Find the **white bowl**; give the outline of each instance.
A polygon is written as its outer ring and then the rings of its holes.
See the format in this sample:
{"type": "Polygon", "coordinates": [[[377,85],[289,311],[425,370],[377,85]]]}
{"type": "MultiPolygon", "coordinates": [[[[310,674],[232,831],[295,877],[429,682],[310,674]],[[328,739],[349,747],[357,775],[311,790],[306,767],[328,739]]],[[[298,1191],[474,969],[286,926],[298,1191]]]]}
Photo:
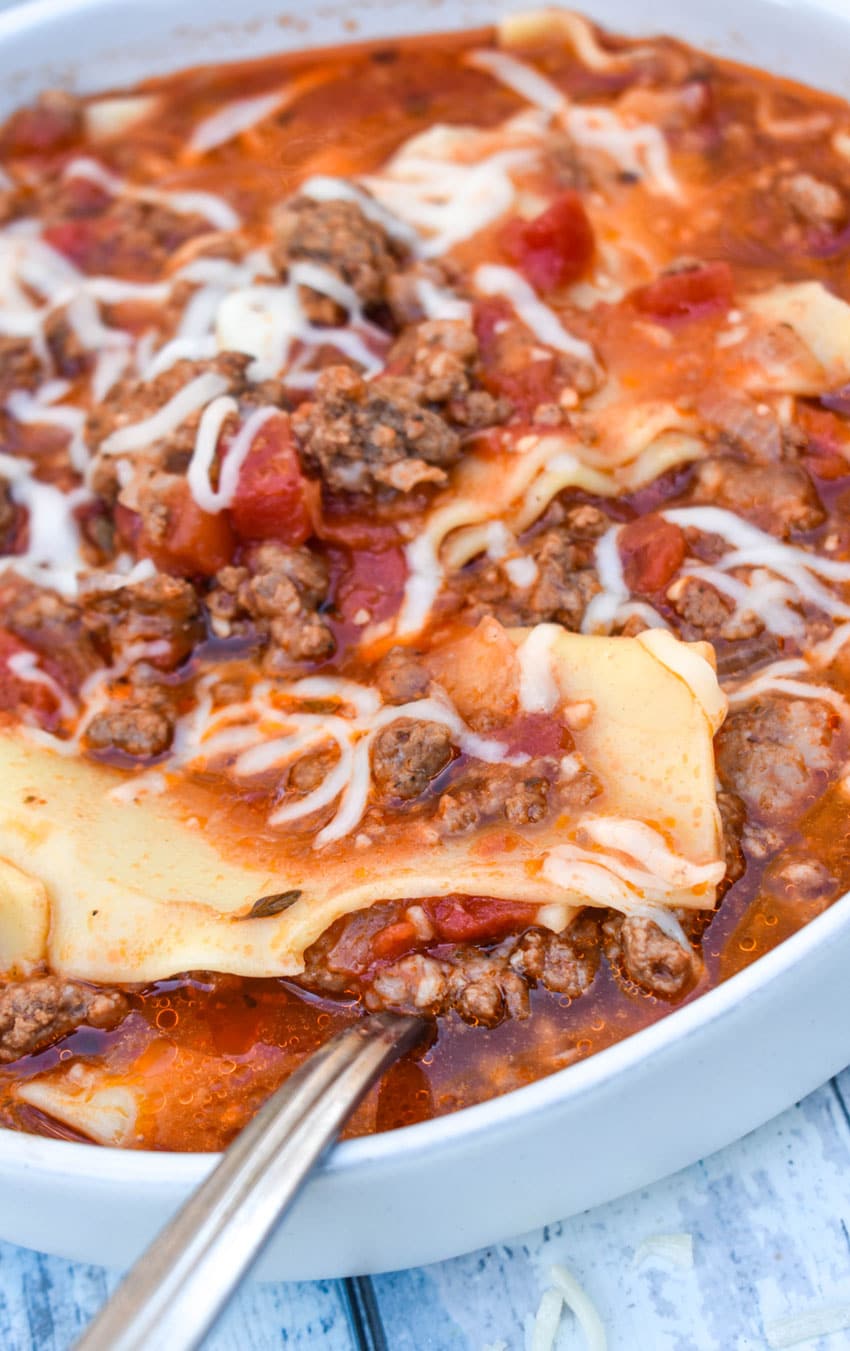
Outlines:
{"type": "MultiPolygon", "coordinates": [[[[313,1179],[267,1253],[260,1274],[267,1277],[317,1278],[398,1268],[444,1259],[603,1202],[689,1164],[761,1124],[844,1066],[850,1057],[850,897],[845,897],[785,944],[701,999],[591,1059],[488,1103],[424,1124],[340,1145],[313,1179]]],[[[420,0],[349,0],[315,9],[286,0],[247,0],[234,20],[232,0],[38,0],[0,16],[0,88],[6,109],[51,83],[91,90],[190,65],[352,38],[352,16],[357,16],[358,37],[475,26],[523,5],[484,0],[452,0],[422,5],[420,0]]],[[[0,1238],[67,1257],[116,1267],[130,1262],[215,1162],[215,1156],[109,1150],[0,1131],[0,1238]]],[[[621,31],[668,31],[709,49],[846,94],[850,93],[850,13],[844,0],[702,0],[684,7],[679,0],[585,0],[595,17],[621,31]]]]}

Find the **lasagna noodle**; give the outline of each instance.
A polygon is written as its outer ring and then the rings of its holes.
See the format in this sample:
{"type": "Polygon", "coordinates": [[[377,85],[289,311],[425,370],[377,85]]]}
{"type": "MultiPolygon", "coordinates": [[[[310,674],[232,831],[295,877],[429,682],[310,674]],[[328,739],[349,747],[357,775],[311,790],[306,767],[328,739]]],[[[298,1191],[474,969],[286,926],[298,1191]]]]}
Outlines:
{"type": "Polygon", "coordinates": [[[291,976],[303,969],[304,953],[338,917],[377,902],[463,892],[554,907],[564,924],[582,904],[606,904],[603,895],[560,884],[546,861],[552,851],[571,845],[605,865],[607,857],[595,839],[611,840],[611,823],[631,840],[654,836],[654,852],[643,859],[616,844],[619,870],[646,875],[659,851],[682,862],[672,881],[645,882],[622,907],[711,907],[722,868],[711,740],[725,709],[705,644],[687,645],[658,630],[633,639],[577,636],[550,625],[509,632],[515,646],[534,640],[514,661],[516,688],[528,688],[532,660],[574,738],[576,751],[603,789],[588,809],[594,827],[582,834],[582,815],[565,813],[536,827],[514,828],[503,820],[472,833],[424,845],[399,817],[397,827],[360,850],[348,838],[321,850],[296,849],[283,833],[256,843],[228,830],[221,791],[194,787],[130,802],[110,792],[125,779],[122,772],[38,745],[24,731],[8,729],[0,736],[0,859],[0,959],[7,970],[42,960],[58,972],[103,983],[149,981],[197,968],[251,976],[291,976]],[[260,896],[294,890],[302,894],[277,916],[247,918],[260,896]]]}

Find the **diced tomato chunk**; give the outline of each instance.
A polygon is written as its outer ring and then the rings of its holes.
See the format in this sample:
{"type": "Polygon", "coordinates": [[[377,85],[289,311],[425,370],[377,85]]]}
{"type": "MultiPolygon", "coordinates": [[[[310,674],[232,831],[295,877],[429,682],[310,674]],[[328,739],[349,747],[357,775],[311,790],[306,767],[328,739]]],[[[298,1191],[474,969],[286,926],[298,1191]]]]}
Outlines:
{"type": "Polygon", "coordinates": [[[407,573],[405,558],[400,545],[376,550],[359,549],[334,552],[337,578],[333,593],[336,612],[344,625],[352,624],[360,628],[366,624],[379,622],[396,614],[401,604],[407,573]]]}
{"type": "Polygon", "coordinates": [[[544,713],[532,713],[521,715],[513,719],[509,725],[495,733],[507,746],[511,754],[525,753],[531,756],[562,756],[569,747],[569,734],[563,724],[556,718],[544,713]]]}
{"type": "Polygon", "coordinates": [[[423,903],[424,907],[431,918],[440,939],[447,942],[465,942],[496,941],[509,933],[534,923],[538,907],[522,902],[475,896],[451,895],[423,903]]]}
{"type": "Polygon", "coordinates": [[[83,270],[88,270],[88,263],[96,249],[100,249],[100,232],[94,219],[77,218],[73,220],[61,220],[54,226],[47,226],[45,233],[45,242],[83,270]]]}
{"type": "MultiPolygon", "coordinates": [[[[377,553],[401,543],[398,527],[395,523],[374,521],[366,514],[356,514],[332,501],[322,504],[316,518],[315,533],[321,539],[331,544],[337,544],[349,549],[361,549],[377,553]]],[[[367,504],[363,512],[370,510],[367,504]]]]}
{"type": "MultiPolygon", "coordinates": [[[[473,325],[479,344],[483,383],[491,393],[508,399],[514,412],[520,415],[530,415],[539,405],[551,402],[558,387],[556,372],[557,355],[553,352],[529,361],[526,343],[518,345],[515,340],[516,316],[507,301],[496,297],[479,300],[474,306],[473,325]]],[[[477,446],[482,443],[479,436],[477,446]]]]}
{"type": "Polygon", "coordinates": [[[684,534],[680,527],[672,524],[659,515],[650,514],[641,517],[623,527],[617,537],[626,582],[632,592],[646,594],[660,591],[668,585],[683,562],[686,554],[686,543],[684,534]]]}
{"type": "Polygon", "coordinates": [[[372,941],[372,956],[379,960],[392,960],[411,950],[416,944],[418,936],[415,926],[409,920],[400,920],[389,925],[377,933],[372,941]]]}
{"type": "Polygon", "coordinates": [[[726,262],[712,262],[697,268],[663,275],[647,285],[636,289],[631,295],[632,304],[642,313],[661,320],[691,319],[722,308],[728,308],[733,298],[734,283],[731,269],[726,262]]]}
{"type": "Polygon", "coordinates": [[[302,474],[287,416],[281,412],[264,423],[255,438],[241,469],[234,499],[230,511],[230,518],[238,535],[247,541],[273,539],[292,546],[301,545],[313,532],[313,517],[318,505],[318,486],[309,482],[302,474]]]}
{"type": "Polygon", "coordinates": [[[564,286],[576,280],[586,272],[594,253],[594,236],[592,227],[579,194],[570,190],[563,193],[535,218],[529,221],[514,219],[508,222],[502,232],[500,241],[502,249],[537,290],[545,293],[564,286]]]}
{"type": "Polygon", "coordinates": [[[0,138],[0,150],[5,155],[13,157],[56,152],[69,147],[80,137],[83,125],[81,113],[71,100],[66,103],[57,101],[52,105],[45,102],[20,109],[10,117],[0,138]]]}
{"type": "Polygon", "coordinates": [[[16,637],[4,630],[0,630],[0,712],[18,713],[25,709],[35,713],[41,723],[49,728],[56,720],[57,710],[57,699],[46,684],[22,678],[15,674],[8,664],[8,658],[32,651],[16,637]]]}
{"type": "Polygon", "coordinates": [[[154,538],[130,512],[117,517],[120,531],[132,540],[135,532],[135,550],[140,557],[150,557],[161,570],[183,576],[210,576],[231,561],[235,546],[232,530],[224,514],[211,514],[201,509],[195,501],[185,480],[178,480],[165,504],[168,515],[168,528],[164,538],[154,538]]]}
{"type": "Polygon", "coordinates": [[[846,421],[829,411],[800,403],[797,410],[797,423],[806,433],[808,439],[804,454],[806,468],[821,479],[833,480],[850,474],[850,429],[846,421]]]}

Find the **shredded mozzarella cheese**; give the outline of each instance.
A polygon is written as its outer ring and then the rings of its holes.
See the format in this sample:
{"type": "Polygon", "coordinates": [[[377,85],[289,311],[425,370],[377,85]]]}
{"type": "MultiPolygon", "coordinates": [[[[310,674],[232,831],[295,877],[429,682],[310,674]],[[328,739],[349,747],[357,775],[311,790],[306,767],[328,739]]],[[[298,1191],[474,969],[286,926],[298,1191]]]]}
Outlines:
{"type": "Polygon", "coordinates": [[[607,1339],[603,1323],[595,1306],[587,1293],[572,1274],[563,1265],[553,1265],[551,1269],[551,1278],[555,1287],[560,1293],[580,1324],[586,1339],[588,1351],[607,1351],[607,1339]]]}
{"type": "Polygon", "coordinates": [[[668,148],[662,132],[656,126],[620,116],[614,109],[599,106],[573,105],[557,87],[533,67],[513,56],[499,51],[482,50],[468,54],[467,63],[485,71],[550,116],[559,118],[573,141],[580,147],[602,153],[614,161],[621,172],[630,173],[645,181],[650,190],[672,197],[678,197],[681,192],[670,167],[668,148]]]}
{"type": "Polygon", "coordinates": [[[850,1303],[844,1302],[829,1306],[813,1307],[798,1314],[783,1318],[764,1321],[764,1331],[768,1345],[774,1351],[812,1341],[817,1338],[850,1329],[850,1303]]]}
{"type": "Polygon", "coordinates": [[[503,742],[476,734],[469,729],[445,694],[440,693],[401,705],[384,706],[377,691],[338,677],[310,677],[278,690],[278,696],[297,706],[289,711],[270,701],[269,687],[261,685],[254,690],[251,700],[241,705],[230,705],[212,714],[209,690],[202,690],[198,707],[183,719],[175,739],[171,764],[210,764],[218,758],[237,753],[230,770],[237,778],[250,778],[276,771],[286,774],[290,765],[311,749],[326,744],[336,745],[338,758],[314,790],[302,797],[283,802],[268,817],[270,826],[299,821],[336,802],[334,816],[314,837],[314,850],[345,837],[355,830],[367,808],[371,782],[371,747],[379,730],[405,717],[445,725],[460,751],[483,762],[518,766],[528,762],[526,753],[509,753],[503,742]],[[296,707],[320,699],[336,702],[350,714],[311,714],[296,707]]]}
{"type": "Polygon", "coordinates": [[[28,651],[22,651],[6,657],[6,664],[15,676],[24,682],[41,685],[47,689],[55,699],[59,710],[64,718],[73,718],[76,713],[76,705],[63,688],[46,672],[40,668],[38,654],[28,651]]]}
{"type": "Polygon", "coordinates": [[[188,143],[189,151],[201,155],[219,147],[259,124],[281,108],[288,100],[289,95],[287,89],[278,89],[267,93],[231,102],[200,122],[193,131],[188,143]]]}
{"type": "Polygon", "coordinates": [[[230,204],[215,194],[202,191],[167,191],[132,185],[109,171],[97,161],[88,157],[81,157],[71,161],[66,167],[64,173],[65,178],[83,177],[94,183],[112,196],[138,200],[164,206],[180,214],[196,214],[202,216],[214,227],[221,230],[235,230],[241,225],[240,218],[230,204]]]}
{"type": "Polygon", "coordinates": [[[706,580],[735,601],[739,611],[757,614],[768,630],[780,636],[803,636],[805,621],[794,607],[806,599],[833,619],[850,619],[850,606],[817,580],[850,583],[850,563],[830,559],[778,540],[728,510],[710,506],[666,509],[660,513],[671,523],[721,536],[732,548],[711,567],[687,564],[682,573],[706,580]],[[732,569],[753,568],[748,583],[729,575],[732,569]],[[761,569],[776,575],[772,578],[761,569]]]}
{"type": "Polygon", "coordinates": [[[693,1249],[693,1236],[687,1232],[652,1235],[641,1241],[633,1257],[633,1265],[637,1266],[649,1259],[661,1258],[684,1270],[692,1269],[694,1264],[693,1249]]]}
{"type": "Polygon", "coordinates": [[[255,410],[238,431],[221,465],[218,488],[214,491],[210,485],[209,472],[215,453],[221,429],[228,415],[238,413],[238,407],[233,399],[224,396],[206,409],[202,417],[192,458],[187,473],[188,482],[196,502],[205,510],[215,514],[232,505],[238,485],[240,472],[258,434],[270,419],[280,415],[280,410],[273,406],[266,406],[255,410]],[[205,427],[205,421],[209,416],[209,425],[205,427]],[[217,404],[219,410],[213,414],[217,404]]]}
{"type": "Polygon", "coordinates": [[[72,466],[81,472],[88,468],[89,454],[83,435],[87,415],[83,409],[65,405],[58,407],[46,406],[43,400],[34,397],[24,391],[14,391],[7,399],[6,406],[19,423],[57,426],[70,433],[68,452],[72,466]]]}
{"type": "Polygon", "coordinates": [[[222,376],[208,371],[193,378],[165,404],[149,417],[139,422],[120,428],[109,435],[100,445],[100,454],[119,455],[149,447],[175,430],[192,414],[219,397],[228,388],[228,381],[222,376]]]}
{"type": "Polygon", "coordinates": [[[552,646],[561,632],[560,626],[555,624],[541,624],[536,626],[517,649],[520,674],[519,687],[519,700],[521,708],[528,713],[552,713],[562,700],[560,688],[554,674],[552,646]]]}
{"type": "Polygon", "coordinates": [[[480,49],[466,54],[464,64],[489,74],[528,102],[551,114],[558,114],[566,104],[565,95],[549,80],[538,71],[521,60],[504,52],[485,49],[480,49]]]}
{"type": "Polygon", "coordinates": [[[478,291],[487,296],[499,295],[509,300],[521,320],[532,332],[537,340],[549,347],[592,365],[596,364],[595,355],[590,345],[568,333],[552,309],[539,300],[531,286],[513,269],[500,265],[486,264],[478,266],[474,275],[474,283],[478,291]]]}
{"type": "Polygon", "coordinates": [[[416,231],[418,256],[429,258],[439,256],[505,214],[514,203],[516,191],[510,172],[533,165],[539,157],[539,147],[531,146],[492,150],[489,136],[470,128],[435,127],[405,143],[379,174],[367,176],[362,182],[385,208],[416,231]],[[481,137],[481,158],[457,162],[461,146],[466,157],[476,149],[476,137],[481,137]]]}
{"type": "Polygon", "coordinates": [[[15,476],[11,478],[10,493],[15,502],[26,508],[29,516],[27,549],[25,553],[0,557],[0,570],[9,569],[41,585],[54,589],[67,596],[76,595],[78,588],[78,574],[86,570],[80,552],[80,533],[74,514],[75,509],[90,500],[88,490],[81,488],[66,494],[51,484],[41,482],[28,473],[24,462],[18,461],[15,476]]]}

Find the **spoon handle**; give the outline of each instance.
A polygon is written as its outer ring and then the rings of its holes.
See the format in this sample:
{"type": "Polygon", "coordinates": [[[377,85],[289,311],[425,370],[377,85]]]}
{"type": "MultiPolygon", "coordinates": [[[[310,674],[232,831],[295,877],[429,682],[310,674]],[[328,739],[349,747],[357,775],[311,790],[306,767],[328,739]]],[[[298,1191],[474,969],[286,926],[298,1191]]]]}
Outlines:
{"type": "Polygon", "coordinates": [[[151,1347],[167,1346],[170,1351],[191,1351],[198,1346],[256,1260],[281,1217],[286,1213],[309,1175],[354,1108],[384,1069],[420,1039],[426,1024],[414,1016],[381,1013],[357,1022],[322,1047],[281,1086],[228,1148],[219,1164],[146,1250],[76,1344],[76,1351],[150,1351],[151,1347]]]}

